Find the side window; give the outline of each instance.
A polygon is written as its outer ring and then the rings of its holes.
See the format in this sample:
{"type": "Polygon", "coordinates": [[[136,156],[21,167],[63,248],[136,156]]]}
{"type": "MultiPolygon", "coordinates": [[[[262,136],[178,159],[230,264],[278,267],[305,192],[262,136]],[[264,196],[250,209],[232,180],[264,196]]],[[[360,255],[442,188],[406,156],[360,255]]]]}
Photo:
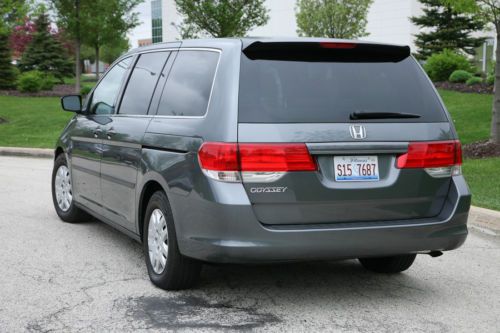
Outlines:
{"type": "Polygon", "coordinates": [[[169,52],[157,52],[153,53],[148,53],[140,55],[131,75],[124,94],[120,107],[119,114],[125,114],[143,115],[147,114],[153,93],[159,78],[162,73],[163,66],[168,58],[169,52]]]}
{"type": "Polygon", "coordinates": [[[161,98],[157,115],[178,116],[203,116],[206,112],[219,56],[218,52],[207,51],[183,50],[178,53],[165,85],[161,98]]]}
{"type": "Polygon", "coordinates": [[[110,114],[114,113],[115,102],[121,86],[124,77],[133,57],[129,57],[124,59],[111,68],[106,74],[94,91],[92,97],[90,104],[90,112],[96,114],[110,114]]]}

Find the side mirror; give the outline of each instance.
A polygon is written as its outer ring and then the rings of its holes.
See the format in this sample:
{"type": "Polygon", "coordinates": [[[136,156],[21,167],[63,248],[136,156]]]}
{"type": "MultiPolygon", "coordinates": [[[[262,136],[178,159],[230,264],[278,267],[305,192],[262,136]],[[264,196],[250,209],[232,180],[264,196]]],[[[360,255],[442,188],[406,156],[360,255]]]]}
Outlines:
{"type": "Polygon", "coordinates": [[[81,112],[82,110],[82,100],[80,95],[68,95],[61,98],[61,103],[63,110],[73,112],[81,112]]]}

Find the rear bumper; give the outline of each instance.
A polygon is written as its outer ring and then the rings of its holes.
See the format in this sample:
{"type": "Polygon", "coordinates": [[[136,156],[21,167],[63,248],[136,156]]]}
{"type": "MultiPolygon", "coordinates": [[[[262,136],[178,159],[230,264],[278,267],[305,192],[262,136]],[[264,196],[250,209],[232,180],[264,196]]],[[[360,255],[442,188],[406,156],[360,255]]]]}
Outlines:
{"type": "Polygon", "coordinates": [[[246,194],[241,186],[241,190],[234,184],[217,184],[214,188],[214,200],[200,197],[188,198],[174,195],[170,198],[176,223],[180,251],[186,256],[209,262],[226,263],[255,263],[310,260],[322,260],[382,256],[429,251],[444,251],[456,249],[463,244],[467,236],[467,221],[470,204],[470,193],[462,176],[456,176],[453,180],[447,200],[440,214],[436,218],[413,220],[325,224],[319,225],[267,226],[258,222],[250,204],[245,202],[246,194]]]}

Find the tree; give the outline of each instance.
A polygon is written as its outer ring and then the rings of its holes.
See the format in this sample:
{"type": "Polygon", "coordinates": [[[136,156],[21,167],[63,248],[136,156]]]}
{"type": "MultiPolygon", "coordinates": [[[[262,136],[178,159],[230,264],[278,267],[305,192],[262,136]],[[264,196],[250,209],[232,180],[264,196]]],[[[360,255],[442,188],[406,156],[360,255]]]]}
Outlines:
{"type": "Polygon", "coordinates": [[[26,15],[30,7],[31,0],[0,0],[0,33],[9,33],[14,25],[19,24],[26,15]]]}
{"type": "Polygon", "coordinates": [[[79,59],[81,44],[86,44],[94,49],[96,61],[96,78],[100,77],[98,67],[101,48],[105,45],[117,45],[117,41],[124,38],[127,32],[138,24],[138,14],[133,11],[135,7],[144,0],[51,0],[53,7],[58,15],[58,24],[66,30],[72,37],[75,41],[75,52],[77,59],[77,76],[81,72],[79,59]]]}
{"type": "Polygon", "coordinates": [[[496,53],[495,74],[494,95],[492,111],[491,133],[490,138],[495,143],[500,144],[500,46],[500,0],[441,0],[445,3],[460,12],[476,15],[478,15],[494,26],[496,33],[496,53]]]}
{"type": "Polygon", "coordinates": [[[67,34],[74,40],[75,62],[75,92],[79,95],[81,88],[80,77],[82,72],[81,59],[81,38],[80,9],[81,5],[80,4],[81,0],[52,0],[52,7],[57,14],[58,19],[57,23],[59,27],[64,29],[67,34]]]}
{"type": "Polygon", "coordinates": [[[298,0],[296,10],[296,19],[298,28],[297,32],[299,36],[336,38],[351,39],[367,36],[366,28],[368,9],[374,0],[298,0]]]}
{"type": "Polygon", "coordinates": [[[23,0],[1,0],[0,3],[0,89],[9,89],[14,87],[16,78],[14,67],[12,63],[12,57],[9,42],[9,36],[13,26],[19,24],[28,11],[28,2],[23,0]]]}
{"type": "Polygon", "coordinates": [[[12,32],[10,36],[10,46],[13,52],[15,57],[20,57],[23,53],[28,44],[30,43],[35,32],[35,25],[33,21],[27,18],[26,18],[23,24],[17,25],[13,27],[12,32]]]}
{"type": "Polygon", "coordinates": [[[473,32],[482,30],[484,27],[484,21],[475,15],[467,14],[458,12],[449,5],[443,4],[442,0],[419,0],[424,6],[422,15],[418,17],[411,17],[410,20],[419,27],[424,28],[423,31],[415,35],[416,38],[415,43],[418,48],[417,58],[424,60],[435,53],[439,53],[446,49],[457,51],[461,51],[471,55],[475,55],[475,48],[481,46],[485,38],[475,38],[470,36],[473,32]]]}
{"type": "Polygon", "coordinates": [[[264,25],[268,22],[269,18],[268,11],[264,4],[266,0],[175,0],[176,6],[179,13],[183,18],[183,22],[179,27],[182,38],[191,38],[203,35],[207,35],[213,37],[229,37],[244,36],[247,32],[256,27],[264,25]]]}
{"type": "Polygon", "coordinates": [[[47,14],[42,13],[35,20],[35,31],[31,41],[26,48],[18,64],[21,71],[39,70],[39,71],[52,74],[63,82],[64,77],[72,74],[72,64],[66,52],[60,42],[51,34],[50,23],[47,14]]]}
{"type": "Polygon", "coordinates": [[[133,12],[133,9],[144,0],[93,0],[81,13],[82,33],[82,42],[93,47],[95,51],[96,69],[96,79],[99,79],[99,69],[100,53],[101,47],[108,44],[115,45],[121,40],[128,31],[138,25],[138,13],[133,12]]]}
{"type": "Polygon", "coordinates": [[[0,89],[10,89],[15,87],[16,76],[14,71],[14,67],[11,62],[11,57],[8,36],[6,33],[0,33],[0,89]]]}

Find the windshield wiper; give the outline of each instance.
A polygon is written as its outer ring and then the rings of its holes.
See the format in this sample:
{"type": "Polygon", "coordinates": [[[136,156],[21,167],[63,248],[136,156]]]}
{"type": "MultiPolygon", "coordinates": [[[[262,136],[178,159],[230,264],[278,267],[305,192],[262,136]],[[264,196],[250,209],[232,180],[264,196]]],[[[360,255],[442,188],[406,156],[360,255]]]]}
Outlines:
{"type": "Polygon", "coordinates": [[[388,112],[354,112],[350,114],[350,119],[352,120],[371,119],[400,119],[415,118],[419,118],[422,116],[415,114],[410,113],[388,112]]]}

